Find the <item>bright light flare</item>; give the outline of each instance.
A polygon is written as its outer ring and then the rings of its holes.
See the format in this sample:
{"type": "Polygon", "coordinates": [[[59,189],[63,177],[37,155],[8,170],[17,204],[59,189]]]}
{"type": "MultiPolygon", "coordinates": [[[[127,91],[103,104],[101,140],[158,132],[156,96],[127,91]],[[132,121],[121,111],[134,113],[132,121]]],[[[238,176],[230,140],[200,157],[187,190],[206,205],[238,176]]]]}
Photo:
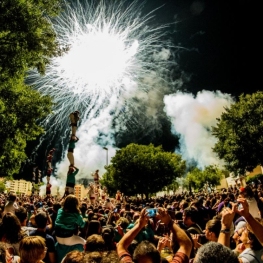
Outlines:
{"type": "Polygon", "coordinates": [[[63,56],[53,58],[51,62],[47,67],[45,76],[41,76],[35,71],[29,72],[28,83],[45,95],[50,95],[54,102],[53,113],[43,123],[48,133],[67,133],[69,129],[69,113],[75,110],[81,111],[81,123],[89,123],[91,119],[98,118],[105,108],[115,120],[119,115],[129,114],[126,119],[131,117],[128,109],[132,107],[132,99],[138,91],[143,92],[148,92],[157,86],[157,82],[163,82],[167,77],[171,61],[167,62],[170,46],[168,41],[164,39],[166,25],[151,27],[147,24],[153,18],[154,10],[146,15],[140,13],[145,3],[140,1],[133,1],[129,4],[125,1],[86,1],[82,4],[78,1],[73,1],[71,5],[65,1],[65,9],[53,23],[61,48],[70,48],[63,56]],[[151,84],[154,80],[156,85],[151,84]]]}

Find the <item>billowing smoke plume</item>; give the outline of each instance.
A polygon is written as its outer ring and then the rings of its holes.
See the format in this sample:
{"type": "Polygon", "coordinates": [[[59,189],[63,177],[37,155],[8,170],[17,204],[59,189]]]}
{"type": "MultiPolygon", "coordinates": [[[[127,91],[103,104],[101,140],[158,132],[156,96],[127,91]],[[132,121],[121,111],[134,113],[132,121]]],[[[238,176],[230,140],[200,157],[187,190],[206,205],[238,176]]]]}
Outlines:
{"type": "Polygon", "coordinates": [[[174,132],[180,136],[180,147],[179,151],[185,160],[197,162],[199,168],[203,168],[208,165],[212,164],[223,165],[222,161],[218,159],[216,155],[212,150],[213,147],[216,142],[216,138],[211,133],[211,127],[216,125],[216,118],[219,118],[226,107],[228,107],[233,103],[233,99],[230,95],[221,93],[220,91],[213,92],[209,91],[200,91],[195,97],[193,94],[178,92],[177,93],[165,96],[164,100],[165,104],[165,111],[171,120],[173,126],[174,132]]]}

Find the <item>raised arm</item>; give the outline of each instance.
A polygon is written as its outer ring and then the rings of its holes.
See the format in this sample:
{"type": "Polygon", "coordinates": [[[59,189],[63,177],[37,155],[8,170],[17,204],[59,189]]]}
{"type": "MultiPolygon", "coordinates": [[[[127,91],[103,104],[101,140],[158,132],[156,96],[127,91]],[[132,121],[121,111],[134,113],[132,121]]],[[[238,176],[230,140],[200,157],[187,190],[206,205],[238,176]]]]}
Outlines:
{"type": "Polygon", "coordinates": [[[238,204],[241,204],[237,210],[237,213],[244,217],[250,226],[253,232],[257,238],[259,242],[263,245],[263,225],[252,216],[249,212],[249,205],[246,200],[245,198],[238,198],[237,200],[238,204]]]}
{"type": "Polygon", "coordinates": [[[117,246],[117,252],[119,256],[126,252],[128,254],[129,254],[128,249],[129,246],[138,234],[142,229],[148,222],[149,218],[147,215],[146,209],[144,208],[141,212],[138,223],[122,237],[117,246]]]}
{"type": "Polygon", "coordinates": [[[236,205],[237,204],[231,203],[232,205],[232,209],[228,208],[229,207],[224,208],[222,212],[221,213],[222,216],[221,221],[221,230],[218,239],[218,243],[219,243],[228,247],[230,247],[230,229],[235,215],[236,205]]]}
{"type": "Polygon", "coordinates": [[[190,239],[187,235],[184,230],[179,227],[175,222],[174,219],[173,221],[167,211],[162,208],[159,208],[158,211],[158,217],[164,224],[168,225],[173,234],[173,242],[179,244],[179,248],[177,252],[178,252],[185,254],[189,259],[192,249],[192,243],[190,239]]]}

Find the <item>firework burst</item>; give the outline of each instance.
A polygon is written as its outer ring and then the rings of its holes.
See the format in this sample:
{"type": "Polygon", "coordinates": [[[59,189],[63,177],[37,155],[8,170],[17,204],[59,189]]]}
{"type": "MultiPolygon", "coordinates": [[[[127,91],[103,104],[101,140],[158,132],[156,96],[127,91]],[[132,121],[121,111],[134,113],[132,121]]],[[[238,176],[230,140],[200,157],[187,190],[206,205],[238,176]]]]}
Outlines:
{"type": "Polygon", "coordinates": [[[149,108],[152,100],[154,109],[157,99],[162,101],[163,89],[167,89],[167,80],[171,64],[176,64],[171,59],[171,51],[172,47],[165,36],[165,29],[169,25],[153,26],[149,25],[154,16],[155,10],[145,15],[140,14],[145,4],[135,0],[130,4],[126,1],[99,1],[86,1],[82,3],[76,0],[72,4],[65,2],[65,8],[61,14],[53,23],[60,46],[69,50],[62,56],[53,58],[44,76],[40,76],[36,71],[30,71],[28,79],[29,83],[43,94],[51,96],[54,102],[53,113],[44,120],[42,124],[46,127],[46,136],[57,133],[66,135],[69,130],[69,122],[68,117],[70,112],[78,109],[81,113],[81,120],[80,125],[83,131],[87,130],[95,122],[108,122],[105,127],[109,128],[114,120],[114,129],[127,129],[127,125],[120,125],[124,121],[129,120],[129,125],[134,126],[139,122],[135,119],[140,115],[142,109],[137,105],[144,105],[145,110],[144,117],[148,114],[155,115],[149,108]],[[104,112],[108,113],[106,118],[104,112]]]}

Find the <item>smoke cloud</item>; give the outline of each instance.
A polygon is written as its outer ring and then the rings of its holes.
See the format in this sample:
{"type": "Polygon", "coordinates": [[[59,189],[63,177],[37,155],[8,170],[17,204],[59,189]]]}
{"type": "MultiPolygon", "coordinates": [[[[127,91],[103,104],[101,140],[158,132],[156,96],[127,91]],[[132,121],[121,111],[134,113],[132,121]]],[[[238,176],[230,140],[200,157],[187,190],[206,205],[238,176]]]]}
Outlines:
{"type": "Polygon", "coordinates": [[[186,161],[195,161],[200,169],[204,168],[206,166],[213,164],[222,166],[223,162],[217,158],[216,154],[212,150],[212,148],[216,142],[216,138],[211,134],[211,127],[216,125],[216,118],[220,117],[225,108],[230,106],[234,102],[232,97],[228,94],[224,94],[219,91],[214,92],[202,90],[204,91],[199,91],[195,97],[194,94],[178,92],[164,97],[165,108],[164,109],[171,121],[174,129],[174,133],[180,136],[180,147],[179,152],[186,161]]]}

